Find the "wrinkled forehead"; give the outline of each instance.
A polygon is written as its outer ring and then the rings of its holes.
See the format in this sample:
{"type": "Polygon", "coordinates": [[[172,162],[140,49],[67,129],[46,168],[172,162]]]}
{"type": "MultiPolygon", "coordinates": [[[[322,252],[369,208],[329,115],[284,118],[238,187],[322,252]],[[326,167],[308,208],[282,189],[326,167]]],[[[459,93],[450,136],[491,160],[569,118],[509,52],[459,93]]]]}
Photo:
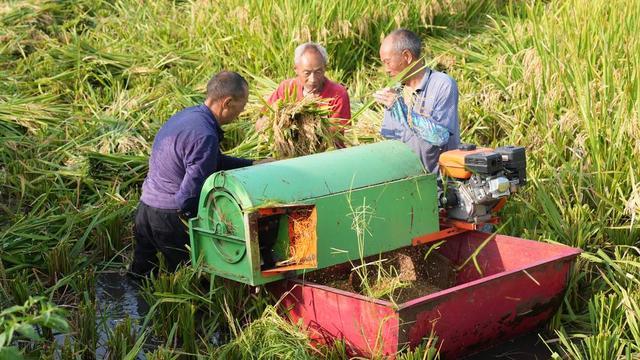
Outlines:
{"type": "Polygon", "coordinates": [[[321,70],[325,68],[324,60],[321,54],[314,50],[310,49],[302,53],[304,54],[300,57],[300,61],[295,66],[301,70],[309,70],[313,71],[317,70],[321,70]]]}

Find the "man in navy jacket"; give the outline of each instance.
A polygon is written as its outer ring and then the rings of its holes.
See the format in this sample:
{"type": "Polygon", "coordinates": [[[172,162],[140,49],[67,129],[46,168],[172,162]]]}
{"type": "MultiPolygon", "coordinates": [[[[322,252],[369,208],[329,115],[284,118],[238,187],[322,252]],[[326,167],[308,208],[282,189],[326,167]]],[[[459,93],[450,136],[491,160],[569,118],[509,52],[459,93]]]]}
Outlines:
{"type": "Polygon", "coordinates": [[[232,122],[243,111],[248,99],[248,84],[242,76],[234,72],[222,71],[211,78],[207,85],[207,96],[204,104],[187,108],[173,115],[161,128],[155,137],[149,162],[149,171],[142,187],[142,194],[136,215],[134,232],[135,240],[134,259],[130,269],[131,273],[141,276],[147,276],[157,265],[156,252],[161,252],[165,257],[167,269],[173,272],[178,265],[189,261],[189,253],[185,246],[189,241],[188,230],[184,220],[196,215],[200,192],[207,177],[217,171],[237,168],[252,165],[252,160],[231,157],[221,153],[219,145],[223,138],[222,125],[232,122]]]}

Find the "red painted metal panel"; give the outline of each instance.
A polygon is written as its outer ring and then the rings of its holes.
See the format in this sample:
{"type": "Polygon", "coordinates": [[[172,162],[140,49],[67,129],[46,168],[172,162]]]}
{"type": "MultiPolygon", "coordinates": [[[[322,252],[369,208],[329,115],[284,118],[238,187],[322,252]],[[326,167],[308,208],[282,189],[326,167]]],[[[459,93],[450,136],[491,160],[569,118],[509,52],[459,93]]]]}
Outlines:
{"type": "MultiPolygon", "coordinates": [[[[405,346],[416,346],[433,331],[438,337],[442,355],[452,358],[482,349],[492,344],[532,330],[544,323],[554,314],[562,300],[572,262],[581,251],[574,248],[497,235],[477,255],[477,261],[482,271],[480,274],[471,260],[458,273],[456,286],[397,305],[328,287],[293,279],[280,284],[276,292],[282,294],[289,290],[288,295],[283,298],[283,304],[290,309],[292,320],[300,320],[323,336],[343,338],[360,353],[365,355],[378,354],[392,355],[405,346]]],[[[477,232],[467,232],[454,237],[437,250],[458,265],[463,264],[489,235],[477,232]]]]}
{"type": "Polygon", "coordinates": [[[290,309],[289,313],[292,321],[296,322],[302,320],[316,339],[327,341],[334,339],[343,339],[359,353],[374,354],[392,354],[397,352],[399,329],[399,317],[397,312],[385,302],[372,300],[365,297],[331,288],[312,284],[302,284],[295,280],[278,284],[280,292],[286,294],[281,301],[286,309],[290,309]]]}
{"type": "Polygon", "coordinates": [[[490,344],[504,340],[534,329],[551,317],[561,302],[569,268],[569,260],[562,263],[547,263],[528,270],[529,276],[522,271],[496,275],[489,278],[481,279],[437,293],[430,299],[417,299],[401,306],[400,315],[403,324],[401,332],[403,342],[408,341],[411,346],[419,344],[423,337],[428,336],[433,329],[440,341],[441,352],[450,357],[456,356],[482,349],[490,344]]]}

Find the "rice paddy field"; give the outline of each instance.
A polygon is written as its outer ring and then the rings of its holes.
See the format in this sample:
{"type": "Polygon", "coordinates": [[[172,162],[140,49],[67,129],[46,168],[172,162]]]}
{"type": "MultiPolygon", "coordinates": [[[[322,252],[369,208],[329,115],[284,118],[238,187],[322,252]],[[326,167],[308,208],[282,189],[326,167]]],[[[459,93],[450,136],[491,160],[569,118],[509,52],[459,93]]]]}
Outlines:
{"type": "MultiPolygon", "coordinates": [[[[397,27],[411,28],[422,36],[429,65],[449,73],[459,83],[462,141],[491,146],[515,144],[527,147],[529,183],[523,192],[510,199],[501,216],[508,220],[501,232],[519,237],[580,247],[585,251],[578,260],[560,310],[541,334],[556,359],[640,359],[640,28],[640,0],[489,1],[477,0],[388,1],[384,0],[180,1],[89,0],[69,1],[8,1],[0,3],[0,359],[94,359],[98,338],[95,290],[97,272],[122,269],[130,260],[132,245],[132,218],[146,172],[150,146],[157,129],[176,111],[203,101],[206,81],[216,72],[225,69],[240,71],[250,81],[251,97],[246,115],[228,127],[224,147],[231,154],[255,158],[269,153],[253,129],[259,98],[271,92],[282,78],[293,76],[292,52],[298,44],[311,40],[325,44],[330,56],[328,76],[348,86],[355,123],[344,135],[352,145],[376,141],[382,110],[372,103],[371,94],[388,82],[377,56],[381,38],[397,27]]],[[[107,331],[107,357],[114,359],[135,359],[141,352],[148,359],[210,358],[245,359],[341,359],[347,356],[344,344],[313,345],[299,326],[283,320],[264,291],[212,281],[199,269],[185,268],[174,274],[162,274],[145,283],[142,293],[151,309],[144,321],[130,319],[107,331]],[[152,337],[158,346],[142,346],[152,337]]],[[[433,341],[398,355],[399,359],[431,359],[439,357],[433,341]]]]}

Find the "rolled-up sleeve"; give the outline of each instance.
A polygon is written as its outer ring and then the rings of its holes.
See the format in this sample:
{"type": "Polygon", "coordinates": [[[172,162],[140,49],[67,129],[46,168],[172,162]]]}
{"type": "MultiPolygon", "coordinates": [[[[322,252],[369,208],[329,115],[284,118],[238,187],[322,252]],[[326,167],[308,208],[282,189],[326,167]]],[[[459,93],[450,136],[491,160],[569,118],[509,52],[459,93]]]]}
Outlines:
{"type": "Polygon", "coordinates": [[[217,169],[218,155],[219,150],[217,137],[213,136],[204,136],[193,140],[185,148],[184,164],[185,168],[185,174],[179,189],[175,196],[175,198],[180,210],[184,211],[195,212],[197,209],[197,202],[205,179],[217,169]]]}

